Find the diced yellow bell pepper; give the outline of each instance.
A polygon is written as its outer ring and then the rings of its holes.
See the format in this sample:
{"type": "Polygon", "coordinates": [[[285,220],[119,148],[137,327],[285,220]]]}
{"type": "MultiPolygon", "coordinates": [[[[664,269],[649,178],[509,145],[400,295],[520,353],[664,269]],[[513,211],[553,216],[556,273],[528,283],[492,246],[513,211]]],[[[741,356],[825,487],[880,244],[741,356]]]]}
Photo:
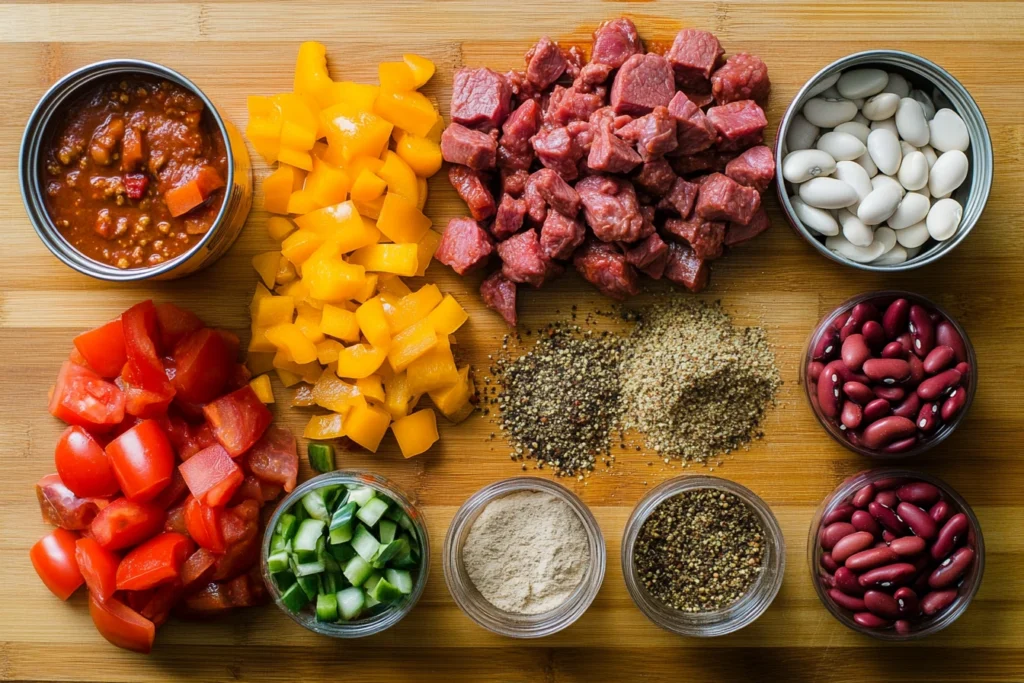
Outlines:
{"type": "Polygon", "coordinates": [[[417,243],[429,229],[432,223],[424,214],[417,209],[415,203],[395,192],[389,192],[385,195],[379,218],[376,224],[378,229],[394,243],[417,243]]]}
{"type": "Polygon", "coordinates": [[[337,373],[338,377],[357,379],[369,376],[377,371],[387,356],[387,350],[373,347],[367,344],[355,344],[348,347],[339,354],[337,373]]]}
{"type": "Polygon", "coordinates": [[[275,371],[283,386],[287,388],[295,385],[302,381],[302,378],[298,375],[287,370],[276,368],[275,371]]]}
{"type": "Polygon", "coordinates": [[[246,129],[246,136],[260,155],[270,164],[276,162],[279,147],[282,122],[281,111],[272,97],[250,96],[247,100],[249,119],[246,129]]]}
{"type": "Polygon", "coordinates": [[[360,173],[351,189],[351,196],[354,201],[365,202],[371,201],[382,195],[386,188],[386,182],[369,169],[365,168],[360,171],[360,173]]]}
{"type": "Polygon", "coordinates": [[[281,216],[273,216],[268,219],[267,227],[268,232],[272,239],[279,242],[285,239],[289,234],[295,230],[295,225],[288,218],[281,216]]]}
{"type": "Polygon", "coordinates": [[[426,178],[433,175],[441,168],[442,158],[439,144],[426,138],[406,133],[399,138],[395,148],[396,153],[410,166],[418,177],[426,178]]]}
{"type": "Polygon", "coordinates": [[[441,136],[446,126],[443,117],[438,113],[437,119],[431,128],[425,135],[426,138],[440,145],[441,136]]]}
{"type": "Polygon", "coordinates": [[[417,179],[418,192],[417,207],[420,211],[424,211],[429,194],[429,186],[426,178],[418,176],[417,179]]]}
{"type": "Polygon", "coordinates": [[[277,287],[276,286],[275,291],[279,296],[291,296],[296,302],[306,300],[309,296],[308,287],[300,279],[277,287]]]}
{"type": "Polygon", "coordinates": [[[388,360],[391,367],[395,372],[400,372],[406,369],[411,363],[434,347],[437,343],[438,337],[433,325],[429,320],[424,319],[400,332],[392,340],[388,356],[388,360]]]}
{"type": "Polygon", "coordinates": [[[372,111],[374,103],[380,91],[380,87],[370,84],[357,83],[350,81],[335,82],[331,95],[334,99],[331,104],[345,103],[354,108],[367,111],[372,111]]]}
{"type": "Polygon", "coordinates": [[[418,250],[416,244],[375,244],[358,249],[350,254],[349,262],[364,267],[367,271],[392,273],[407,276],[414,276],[418,268],[418,250]]]}
{"type": "Polygon", "coordinates": [[[391,343],[391,337],[388,324],[380,298],[371,298],[364,303],[356,310],[355,315],[363,335],[373,347],[388,349],[391,343]]]}
{"type": "Polygon", "coordinates": [[[263,404],[270,404],[275,402],[269,375],[265,374],[254,377],[250,380],[249,385],[263,404]]]}
{"type": "Polygon", "coordinates": [[[278,267],[274,280],[276,284],[287,284],[293,282],[298,278],[298,274],[294,265],[289,261],[281,256],[279,251],[278,267]]]}
{"type": "Polygon", "coordinates": [[[295,323],[299,328],[307,339],[315,345],[325,339],[324,333],[320,330],[322,311],[305,302],[298,302],[296,305],[296,316],[295,323]]]}
{"type": "Polygon", "coordinates": [[[355,343],[359,341],[360,337],[359,325],[356,319],[355,313],[327,303],[322,310],[321,331],[325,334],[349,343],[355,343]]]}
{"type": "Polygon", "coordinates": [[[450,386],[459,381],[458,371],[446,336],[438,336],[436,345],[432,349],[410,364],[407,370],[409,390],[413,395],[425,393],[450,386]]]}
{"type": "Polygon", "coordinates": [[[387,146],[393,127],[392,123],[366,109],[361,109],[348,102],[342,102],[323,110],[321,114],[321,120],[326,128],[328,142],[331,147],[339,146],[343,160],[347,161],[359,155],[378,157],[387,146]]]}
{"type": "Polygon", "coordinates": [[[377,284],[380,274],[372,273],[370,274],[366,274],[364,280],[364,286],[362,290],[353,296],[354,300],[360,303],[364,303],[375,295],[377,291],[377,284]]]}
{"type": "Polygon", "coordinates": [[[266,329],[266,338],[279,349],[287,352],[292,361],[300,365],[313,362],[317,357],[315,345],[303,333],[301,328],[293,323],[286,323],[266,329]]]}
{"type": "Polygon", "coordinates": [[[381,91],[374,105],[374,112],[395,126],[418,136],[425,137],[435,125],[438,115],[431,102],[423,95],[417,91],[405,92],[385,92],[381,91]]]}
{"type": "Polygon", "coordinates": [[[428,450],[439,439],[436,416],[433,410],[428,407],[395,421],[391,427],[404,457],[409,458],[420,454],[428,450]]]}
{"type": "Polygon", "coordinates": [[[312,383],[316,381],[322,373],[322,369],[317,362],[312,362],[304,364],[299,364],[290,359],[290,353],[286,350],[279,349],[273,358],[272,363],[275,369],[285,370],[296,375],[303,381],[312,383]]]}
{"type": "Polygon", "coordinates": [[[408,414],[413,405],[413,397],[408,388],[407,372],[396,373],[390,372],[390,368],[385,364],[384,368],[388,368],[389,372],[384,373],[385,407],[394,419],[399,419],[408,414]]]}
{"type": "Polygon", "coordinates": [[[406,199],[414,206],[418,200],[418,183],[416,175],[412,168],[398,155],[390,150],[387,150],[382,157],[384,162],[377,174],[387,182],[388,194],[397,193],[406,199]]]}
{"type": "Polygon", "coordinates": [[[374,374],[367,377],[356,380],[356,386],[365,398],[376,401],[382,404],[386,401],[386,397],[383,385],[383,379],[379,374],[374,374]]]}
{"type": "Polygon", "coordinates": [[[368,224],[359,213],[354,203],[347,201],[320,209],[296,218],[295,222],[301,230],[307,230],[329,239],[339,248],[339,253],[347,253],[368,245],[376,244],[381,234],[374,226],[368,224]]]}
{"type": "Polygon", "coordinates": [[[370,451],[375,453],[381,441],[386,433],[391,420],[390,414],[384,409],[376,405],[364,401],[355,405],[347,416],[345,434],[350,439],[370,451]]]}
{"type": "Polygon", "coordinates": [[[331,89],[334,84],[329,75],[326,63],[326,51],[324,45],[317,42],[309,41],[301,44],[298,52],[293,87],[296,93],[313,98],[319,107],[324,107],[330,104],[331,89]]]}
{"type": "Polygon", "coordinates": [[[333,303],[350,299],[361,291],[364,286],[365,271],[362,265],[347,263],[339,257],[318,257],[314,255],[303,265],[303,281],[309,286],[310,296],[323,301],[333,303]]]}
{"type": "Polygon", "coordinates": [[[434,404],[449,421],[456,423],[460,422],[470,415],[474,408],[470,400],[473,390],[473,386],[469,376],[470,366],[466,365],[458,370],[459,381],[450,387],[438,389],[429,392],[429,396],[434,404]]]}
{"type": "Polygon", "coordinates": [[[312,168],[312,155],[307,151],[298,150],[288,147],[282,145],[278,151],[278,158],[279,162],[288,164],[309,172],[312,168]]]}
{"type": "Polygon", "coordinates": [[[252,260],[252,264],[264,284],[269,288],[274,286],[277,272],[281,258],[281,253],[277,251],[273,251],[255,255],[252,260]]]}
{"type": "Polygon", "coordinates": [[[397,296],[399,298],[404,297],[412,292],[409,288],[399,276],[392,274],[379,274],[378,285],[378,291],[397,296]]]}
{"type": "Polygon", "coordinates": [[[384,199],[384,196],[380,196],[368,202],[354,202],[354,203],[359,214],[374,221],[378,220],[384,199]]]}
{"type": "Polygon", "coordinates": [[[445,296],[439,305],[426,317],[438,334],[449,335],[457,331],[468,319],[468,314],[450,294],[445,296]]]}
{"type": "Polygon", "coordinates": [[[311,255],[322,246],[325,241],[324,237],[312,231],[300,229],[290,235],[282,242],[281,251],[284,257],[297,266],[302,266],[311,255]]]}
{"type": "Polygon", "coordinates": [[[403,54],[403,61],[408,65],[412,72],[414,77],[414,83],[413,87],[418,89],[428,82],[435,72],[435,66],[432,61],[419,55],[408,53],[410,54],[403,54]]]}
{"type": "Polygon", "coordinates": [[[359,389],[354,385],[339,379],[330,369],[325,369],[316,382],[312,391],[312,398],[317,405],[337,413],[346,414],[353,405],[353,400],[361,395],[359,389]]]}
{"type": "Polygon", "coordinates": [[[269,296],[261,299],[257,306],[257,310],[253,317],[253,323],[261,327],[267,328],[282,324],[292,323],[295,310],[295,300],[289,296],[269,296]]]}
{"type": "Polygon", "coordinates": [[[345,436],[345,420],[343,416],[339,414],[334,413],[326,415],[313,416],[305,428],[303,434],[304,437],[311,440],[327,440],[340,438],[345,436]]]}
{"type": "Polygon", "coordinates": [[[307,176],[303,190],[314,199],[318,208],[337,204],[344,201],[352,185],[352,181],[344,170],[328,163],[314,156],[312,170],[307,176]]]}
{"type": "Polygon", "coordinates": [[[415,292],[408,294],[395,303],[388,317],[390,328],[393,336],[412,325],[427,317],[442,300],[442,295],[436,284],[426,284],[415,292]]]}
{"type": "Polygon", "coordinates": [[[424,276],[442,239],[442,235],[432,230],[427,230],[417,244],[418,250],[418,268],[416,276],[420,277],[424,276]]]}
{"type": "Polygon", "coordinates": [[[282,149],[287,148],[297,151],[307,152],[311,150],[317,138],[318,123],[316,113],[310,106],[309,101],[294,93],[285,93],[274,96],[275,101],[279,107],[282,115],[281,144],[282,149]]]}
{"type": "Polygon", "coordinates": [[[299,169],[286,164],[280,164],[277,169],[273,172],[263,181],[262,185],[264,196],[264,208],[269,212],[279,214],[286,214],[290,197],[292,193],[302,187],[305,177],[305,173],[299,169]]]}
{"type": "Polygon", "coordinates": [[[294,390],[290,403],[291,407],[311,407],[315,405],[312,399],[312,387],[305,383],[294,390]]]}
{"type": "Polygon", "coordinates": [[[398,92],[416,89],[416,77],[411,67],[404,62],[382,62],[378,64],[378,76],[382,92],[398,92]]]}
{"type": "Polygon", "coordinates": [[[272,297],[273,295],[268,288],[261,283],[257,283],[254,293],[249,306],[250,318],[255,318],[259,309],[260,302],[264,299],[272,297]]]}
{"type": "Polygon", "coordinates": [[[278,348],[266,338],[266,328],[259,327],[254,323],[251,327],[251,335],[249,344],[247,350],[249,354],[256,353],[274,353],[278,348]]]}
{"type": "Polygon", "coordinates": [[[335,363],[338,359],[340,352],[345,348],[340,342],[333,339],[326,339],[316,344],[318,362],[323,365],[327,365],[331,363],[335,363]]]}
{"type": "Polygon", "coordinates": [[[373,157],[365,155],[360,155],[351,159],[345,167],[352,177],[357,177],[361,174],[363,170],[368,170],[376,175],[384,164],[383,160],[378,157],[373,157]]]}
{"type": "Polygon", "coordinates": [[[301,189],[292,193],[288,201],[287,210],[290,215],[300,215],[309,213],[321,208],[323,205],[319,203],[316,197],[305,189],[301,189]]]}

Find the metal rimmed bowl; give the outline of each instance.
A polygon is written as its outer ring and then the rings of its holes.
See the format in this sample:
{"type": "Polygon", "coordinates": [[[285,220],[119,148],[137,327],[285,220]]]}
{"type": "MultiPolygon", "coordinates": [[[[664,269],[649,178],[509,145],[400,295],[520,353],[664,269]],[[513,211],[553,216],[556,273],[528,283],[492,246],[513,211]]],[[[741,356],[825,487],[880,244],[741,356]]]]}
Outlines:
{"type": "Polygon", "coordinates": [[[30,220],[36,232],[49,250],[64,263],[78,272],[99,279],[118,282],[177,279],[206,267],[225,254],[240,233],[251,206],[253,190],[250,158],[243,139],[235,127],[221,115],[212,102],[196,85],[178,72],[155,63],[130,58],[97,62],[73,71],[59,80],[42,97],[27,122],[19,154],[19,178],[22,197],[30,220]],[[165,79],[196,95],[204,104],[205,112],[224,141],[227,152],[227,174],[225,195],[214,223],[204,236],[185,253],[154,266],[134,269],[120,269],[89,258],[74,248],[56,227],[45,205],[44,154],[65,109],[95,83],[124,76],[141,74],[165,79]]]}
{"type": "Polygon", "coordinates": [[[952,251],[966,238],[981,217],[991,189],[994,161],[992,146],[987,125],[980,109],[965,87],[942,67],[920,56],[896,50],[871,50],[850,55],[833,62],[819,71],[802,87],[784,114],[777,133],[775,149],[776,161],[776,188],[783,213],[793,229],[820,253],[833,261],[862,270],[881,272],[895,272],[912,270],[936,261],[952,251]],[[873,67],[901,74],[915,87],[945,101],[935,103],[937,108],[946,107],[953,109],[964,121],[970,137],[970,145],[967,153],[970,164],[967,178],[952,195],[963,207],[963,215],[957,232],[951,239],[941,242],[930,239],[922,247],[920,253],[902,263],[890,265],[876,265],[853,262],[827,248],[822,237],[805,226],[796,215],[789,198],[794,188],[782,178],[782,162],[788,152],[786,141],[792,121],[808,100],[825,90],[830,79],[839,73],[855,67],[873,67]]]}

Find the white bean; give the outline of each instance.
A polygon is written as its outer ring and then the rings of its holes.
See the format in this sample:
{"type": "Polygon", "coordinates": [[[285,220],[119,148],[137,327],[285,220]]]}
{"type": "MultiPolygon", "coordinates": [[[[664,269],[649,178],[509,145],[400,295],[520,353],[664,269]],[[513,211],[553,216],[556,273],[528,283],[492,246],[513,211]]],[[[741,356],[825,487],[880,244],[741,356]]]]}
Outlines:
{"type": "Polygon", "coordinates": [[[788,153],[784,158],[782,167],[784,180],[794,183],[802,183],[819,176],[826,176],[832,174],[836,167],[836,161],[826,152],[816,149],[807,149],[788,153]]]}
{"type": "Polygon", "coordinates": [[[877,225],[883,222],[893,214],[901,201],[901,193],[894,188],[886,185],[873,190],[860,203],[857,213],[858,218],[867,225],[877,225]]]}
{"type": "Polygon", "coordinates": [[[902,197],[905,193],[905,190],[899,182],[893,177],[881,174],[879,174],[871,178],[873,189],[878,189],[879,187],[888,186],[899,192],[902,197]]]}
{"type": "Polygon", "coordinates": [[[908,96],[900,99],[894,118],[900,137],[913,145],[919,147],[929,143],[929,125],[925,117],[920,103],[908,96]]]}
{"type": "Polygon", "coordinates": [[[927,185],[921,188],[922,189],[915,191],[919,194],[930,200],[932,198],[927,185]]]}
{"type": "Polygon", "coordinates": [[[900,97],[905,97],[909,95],[911,91],[911,86],[905,77],[898,73],[889,72],[887,85],[882,92],[894,93],[900,97]]]}
{"type": "Polygon", "coordinates": [[[949,239],[957,232],[963,213],[962,206],[955,200],[947,198],[939,200],[932,205],[926,220],[927,229],[930,236],[938,241],[944,241],[949,239]]]}
{"type": "Polygon", "coordinates": [[[887,220],[887,225],[894,230],[902,230],[924,220],[928,214],[930,207],[930,199],[917,192],[908,192],[902,199],[896,210],[887,220]]]}
{"type": "Polygon", "coordinates": [[[938,158],[938,156],[935,151],[931,145],[925,145],[919,149],[925,156],[928,162],[929,168],[930,170],[938,158]]]}
{"type": "Polygon", "coordinates": [[[839,79],[842,74],[838,72],[825,77],[817,84],[808,91],[808,97],[814,97],[822,93],[834,85],[839,79]]]}
{"type": "Polygon", "coordinates": [[[859,200],[863,200],[873,189],[868,172],[857,162],[844,160],[837,163],[835,174],[836,178],[851,185],[857,193],[859,200]]]}
{"type": "Polygon", "coordinates": [[[864,168],[870,178],[871,178],[878,174],[878,170],[868,153],[866,153],[854,161],[863,168],[864,168]]]}
{"type": "Polygon", "coordinates": [[[930,96],[925,91],[915,89],[911,91],[909,96],[913,99],[917,100],[921,105],[926,119],[930,121],[934,116],[936,112],[936,108],[930,96]]]}
{"type": "Polygon", "coordinates": [[[940,109],[928,124],[931,132],[931,146],[941,152],[956,150],[963,152],[969,148],[970,138],[966,125],[957,113],[949,109],[940,109]]]}
{"type": "Polygon", "coordinates": [[[898,132],[894,118],[890,118],[879,121],[872,121],[869,126],[870,130],[883,129],[889,129],[894,135],[898,136],[898,132]]]}
{"type": "Polygon", "coordinates": [[[870,132],[870,130],[867,125],[854,121],[850,121],[836,126],[833,132],[849,133],[866,145],[867,138],[870,132]]]}
{"type": "Polygon", "coordinates": [[[820,92],[820,97],[828,99],[844,99],[842,95],[839,92],[837,88],[833,85],[821,93],[820,92]]]}
{"type": "Polygon", "coordinates": [[[930,236],[925,221],[921,221],[896,232],[897,240],[899,244],[908,249],[913,249],[919,247],[929,240],[930,236]]]}
{"type": "Polygon", "coordinates": [[[819,134],[819,128],[808,122],[802,114],[798,113],[793,118],[787,131],[786,140],[787,150],[791,152],[806,149],[814,148],[814,143],[819,134]]]}
{"type": "Polygon", "coordinates": [[[830,128],[853,119],[857,113],[856,105],[852,101],[843,99],[835,99],[813,98],[806,103],[803,108],[804,117],[811,123],[821,128],[830,128]]]}
{"type": "Polygon", "coordinates": [[[851,261],[859,263],[869,263],[882,256],[884,250],[884,246],[881,242],[875,241],[867,247],[858,247],[849,242],[845,237],[839,235],[826,238],[825,243],[826,247],[851,261]]]}
{"type": "Polygon", "coordinates": [[[852,121],[858,123],[860,123],[867,126],[870,122],[859,110],[856,115],[852,121]]]}
{"type": "Polygon", "coordinates": [[[893,248],[871,263],[878,266],[885,266],[901,264],[908,260],[908,254],[906,249],[900,245],[896,244],[893,248]]]}
{"type": "Polygon", "coordinates": [[[929,176],[929,190],[933,197],[939,198],[949,194],[960,186],[966,178],[969,168],[967,157],[961,150],[952,150],[944,153],[938,158],[931,168],[929,176]]]}
{"type": "Polygon", "coordinates": [[[890,228],[884,226],[880,226],[875,230],[874,239],[883,243],[885,247],[885,253],[887,253],[893,249],[897,245],[896,232],[890,228]]]}
{"type": "Polygon", "coordinates": [[[847,207],[857,202],[858,198],[856,191],[852,186],[840,180],[827,177],[816,177],[800,185],[799,192],[800,198],[809,205],[822,209],[837,209],[847,207]]]}
{"type": "Polygon", "coordinates": [[[892,175],[898,171],[902,158],[902,154],[898,138],[891,130],[881,128],[870,131],[867,146],[871,158],[881,173],[892,175]]]}
{"type": "Polygon", "coordinates": [[[839,225],[830,212],[807,205],[797,194],[789,197],[793,211],[804,226],[822,235],[830,236],[839,234],[839,225]]]}
{"type": "Polygon", "coordinates": [[[918,148],[906,141],[901,139],[900,142],[901,152],[904,157],[910,153],[918,150],[918,148]]]}
{"type": "Polygon", "coordinates": [[[914,259],[918,255],[919,255],[922,249],[919,245],[918,247],[904,247],[907,253],[907,259],[910,260],[914,259]]]}
{"type": "Polygon", "coordinates": [[[898,95],[891,93],[881,93],[870,98],[866,101],[861,112],[869,119],[875,121],[880,121],[893,117],[897,110],[900,100],[898,95]]]}
{"type": "Polygon", "coordinates": [[[858,158],[866,151],[866,146],[858,138],[848,133],[833,131],[821,135],[816,144],[817,149],[826,152],[836,161],[848,161],[858,158]]]}
{"type": "Polygon", "coordinates": [[[863,247],[869,246],[874,239],[874,231],[863,223],[858,217],[846,209],[841,209],[838,213],[838,220],[842,227],[842,235],[852,244],[856,246],[863,247]]]}
{"type": "Polygon", "coordinates": [[[929,169],[927,160],[922,152],[914,151],[903,157],[897,177],[899,181],[907,191],[914,191],[919,190],[928,184],[929,169]]]}
{"type": "Polygon", "coordinates": [[[866,68],[851,70],[843,73],[836,83],[836,87],[843,97],[850,99],[869,97],[883,91],[888,82],[888,74],[880,69],[866,68]]]}

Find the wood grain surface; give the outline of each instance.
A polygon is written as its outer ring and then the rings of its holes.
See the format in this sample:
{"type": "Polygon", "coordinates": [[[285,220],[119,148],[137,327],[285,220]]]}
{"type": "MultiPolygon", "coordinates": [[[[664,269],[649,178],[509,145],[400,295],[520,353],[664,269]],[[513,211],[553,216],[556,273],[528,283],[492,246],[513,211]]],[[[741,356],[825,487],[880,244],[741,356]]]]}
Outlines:
{"type": "MultiPolygon", "coordinates": [[[[0,3],[0,216],[4,218],[0,270],[0,680],[212,681],[325,679],[372,681],[605,681],[670,680],[1024,681],[1024,513],[1022,296],[1024,292],[1021,189],[1024,133],[1024,2],[655,2],[438,0],[431,2],[220,2],[71,0],[51,3],[30,1],[0,3]],[[341,465],[368,468],[392,478],[418,500],[428,521],[435,557],[424,599],[404,622],[382,635],[357,642],[334,641],[303,631],[270,605],[211,623],[172,622],[161,630],[152,656],[138,656],[109,646],[92,627],[83,594],[62,604],[43,587],[28,562],[27,549],[44,532],[31,485],[53,469],[53,445],[61,427],[46,411],[46,393],[75,336],[147,296],[188,306],[215,325],[245,333],[255,276],[248,263],[253,255],[271,248],[260,194],[241,238],[226,257],[203,273],[172,283],[124,286],[96,282],[70,271],[45,250],[26,219],[18,189],[16,160],[24,123],[37,99],[57,78],[76,67],[104,58],[135,57],[164,63],[195,80],[239,128],[246,124],[245,96],[290,90],[296,49],[302,40],[323,41],[334,77],[373,81],[377,63],[413,50],[436,60],[439,72],[427,90],[447,113],[452,71],[462,64],[512,68],[538,36],[584,42],[598,21],[622,14],[633,16],[645,38],[667,40],[683,25],[715,31],[729,52],[752,51],[767,61],[774,86],[768,116],[773,130],[791,98],[808,77],[837,57],[868,48],[896,48],[918,53],[943,65],[973,93],[989,123],[997,159],[995,181],[986,212],[969,239],[942,262],[908,274],[887,277],[850,270],[821,258],[783,223],[774,198],[768,201],[774,229],[715,265],[707,298],[720,298],[738,321],[767,327],[786,383],[766,423],[766,438],[748,450],[727,456],[713,472],[753,488],[775,509],[788,543],[785,585],[762,619],[735,635],[709,640],[676,637],[651,625],[628,599],[619,564],[619,544],[626,519],[637,500],[657,482],[687,472],[632,450],[584,482],[566,481],[592,507],[606,538],[609,562],[603,588],[589,611],[572,627],[550,638],[527,642],[501,638],[474,625],[450,600],[437,557],[450,519],[463,500],[486,483],[522,473],[500,438],[488,441],[494,418],[477,414],[459,426],[443,426],[440,447],[404,462],[390,436],[377,456],[345,453],[341,465]],[[977,346],[980,387],[971,413],[953,438],[910,465],[943,477],[972,503],[986,537],[987,567],[982,588],[964,617],[944,632],[913,645],[884,645],[843,628],[820,604],[810,582],[806,556],[807,528],[815,507],[845,476],[873,465],[831,441],[814,420],[797,383],[797,366],[807,335],[820,316],[854,293],[882,287],[904,287],[932,297],[959,317],[977,346]]],[[[501,343],[503,323],[478,300],[478,278],[461,279],[437,264],[427,274],[468,308],[472,319],[458,334],[458,355],[482,369],[501,343]]],[[[522,298],[521,329],[564,317],[573,303],[585,313],[608,305],[574,275],[522,298]]],[[[428,213],[439,227],[464,210],[441,173],[432,180],[428,213]]],[[[285,405],[288,393],[275,384],[277,420],[299,430],[308,415],[285,405]]],[[[257,182],[269,171],[254,157],[257,182]]]]}

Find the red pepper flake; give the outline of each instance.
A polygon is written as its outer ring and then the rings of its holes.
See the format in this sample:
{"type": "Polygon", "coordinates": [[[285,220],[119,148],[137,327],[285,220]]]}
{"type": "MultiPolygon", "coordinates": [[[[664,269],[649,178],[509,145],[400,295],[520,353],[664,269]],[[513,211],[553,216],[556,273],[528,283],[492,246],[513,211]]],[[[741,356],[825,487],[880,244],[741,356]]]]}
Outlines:
{"type": "Polygon", "coordinates": [[[123,183],[125,187],[127,198],[134,200],[139,200],[144,196],[149,183],[149,179],[146,175],[139,173],[127,174],[123,176],[123,183]]]}

